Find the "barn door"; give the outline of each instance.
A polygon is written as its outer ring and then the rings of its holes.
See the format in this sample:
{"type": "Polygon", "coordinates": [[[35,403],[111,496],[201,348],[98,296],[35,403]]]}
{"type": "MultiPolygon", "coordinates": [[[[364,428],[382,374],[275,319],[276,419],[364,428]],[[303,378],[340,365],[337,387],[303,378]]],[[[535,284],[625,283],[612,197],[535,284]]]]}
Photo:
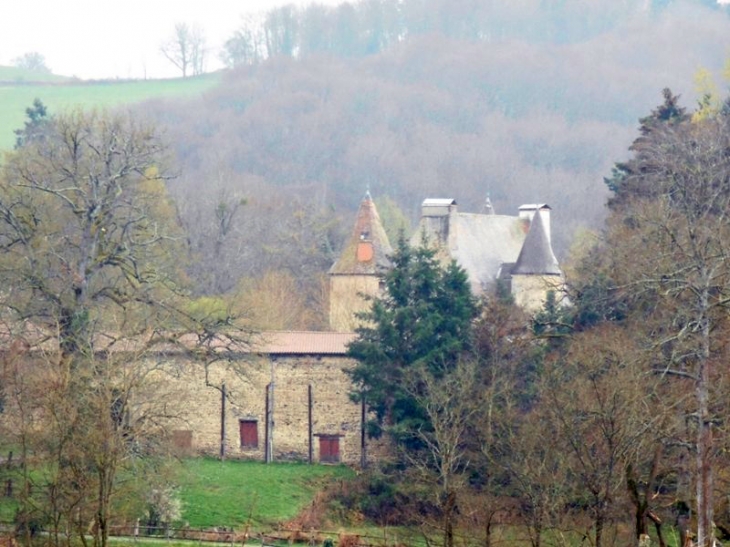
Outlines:
{"type": "Polygon", "coordinates": [[[240,442],[241,448],[258,448],[257,420],[239,420],[240,432],[240,442]]]}
{"type": "Polygon", "coordinates": [[[319,435],[320,457],[320,462],[325,463],[340,463],[340,455],[339,436],[329,435],[319,435]]]}

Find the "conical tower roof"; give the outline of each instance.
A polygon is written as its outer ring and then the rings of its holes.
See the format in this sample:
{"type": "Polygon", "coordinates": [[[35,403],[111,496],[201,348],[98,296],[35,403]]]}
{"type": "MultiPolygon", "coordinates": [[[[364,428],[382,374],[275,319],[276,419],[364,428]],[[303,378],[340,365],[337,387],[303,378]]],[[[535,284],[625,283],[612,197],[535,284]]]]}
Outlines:
{"type": "Polygon", "coordinates": [[[542,218],[541,211],[537,210],[534,215],[528,232],[516,263],[512,271],[512,275],[561,275],[562,273],[557,260],[553,252],[542,218]]]}
{"type": "Polygon", "coordinates": [[[389,258],[393,251],[381,222],[374,203],[368,191],[361,203],[353,231],[338,259],[332,267],[329,273],[333,275],[375,275],[380,273],[391,266],[389,258]]]}

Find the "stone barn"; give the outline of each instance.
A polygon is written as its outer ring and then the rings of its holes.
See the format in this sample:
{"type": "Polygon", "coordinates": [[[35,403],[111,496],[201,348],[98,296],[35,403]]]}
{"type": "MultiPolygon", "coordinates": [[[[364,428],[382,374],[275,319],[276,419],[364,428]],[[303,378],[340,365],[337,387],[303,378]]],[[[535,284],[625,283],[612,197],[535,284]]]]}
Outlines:
{"type": "MultiPolygon", "coordinates": [[[[387,445],[366,439],[364,432],[367,409],[351,400],[352,384],[347,372],[355,363],[347,357],[347,347],[359,322],[355,315],[368,307],[367,297],[378,297],[382,292],[381,275],[390,265],[391,247],[370,194],[362,200],[352,233],[340,256],[330,270],[330,332],[270,332],[257,334],[249,345],[239,351],[229,348],[221,352],[221,359],[205,367],[172,348],[130,363],[150,364],[148,381],[139,388],[139,401],[159,401],[165,408],[165,427],[175,449],[182,454],[204,453],[269,461],[291,460],[358,465],[387,456],[387,445]]],[[[482,213],[460,213],[453,199],[428,199],[423,202],[421,222],[410,242],[420,244],[424,237],[442,260],[455,260],[466,270],[473,292],[479,296],[502,282],[511,291],[517,304],[531,311],[539,309],[550,290],[559,290],[564,279],[550,244],[550,208],[545,205],[522,206],[517,216],[495,215],[489,202],[482,213]]],[[[9,420],[9,411],[1,418],[9,420]]]]}
{"type": "Polygon", "coordinates": [[[352,333],[324,332],[275,332],[260,334],[250,351],[231,357],[233,361],[222,361],[209,366],[206,379],[202,365],[171,357],[157,373],[165,376],[169,392],[175,394],[175,408],[170,411],[175,417],[170,433],[176,448],[182,452],[219,454],[222,449],[226,457],[276,461],[289,460],[360,465],[365,462],[367,447],[362,433],[363,408],[349,398],[352,385],[345,371],[354,364],[346,356],[347,343],[354,338],[352,333]]]}

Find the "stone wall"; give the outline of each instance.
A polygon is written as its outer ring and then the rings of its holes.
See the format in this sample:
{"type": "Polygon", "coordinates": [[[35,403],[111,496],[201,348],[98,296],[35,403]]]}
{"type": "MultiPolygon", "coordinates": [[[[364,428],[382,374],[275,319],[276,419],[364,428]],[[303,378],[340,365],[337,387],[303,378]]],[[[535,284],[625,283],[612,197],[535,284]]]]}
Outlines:
{"type": "Polygon", "coordinates": [[[548,291],[553,291],[559,293],[563,290],[564,280],[562,276],[552,275],[513,275],[511,279],[511,291],[515,301],[516,305],[522,308],[529,313],[534,313],[540,310],[543,306],[546,300],[548,291]]]}
{"type": "Polygon", "coordinates": [[[330,275],[330,329],[339,332],[353,332],[360,322],[355,316],[356,313],[371,309],[372,303],[364,299],[361,295],[380,296],[380,278],[375,275],[356,275],[330,275]]]}
{"type": "MultiPolygon", "coordinates": [[[[217,454],[220,450],[221,422],[221,384],[226,384],[226,405],[225,444],[227,457],[264,459],[267,415],[266,410],[267,386],[274,384],[269,393],[272,426],[270,436],[274,460],[307,460],[309,452],[309,385],[312,393],[312,446],[314,462],[320,461],[320,439],[339,445],[339,458],[343,463],[360,464],[361,407],[349,399],[351,384],[345,371],[353,362],[341,356],[270,356],[252,357],[248,356],[232,365],[216,364],[209,369],[207,387],[203,366],[171,358],[154,374],[163,379],[167,387],[160,397],[169,397],[170,433],[181,444],[189,437],[191,452],[217,454]],[[249,422],[243,427],[254,428],[258,440],[257,447],[241,447],[241,421],[249,422]]],[[[372,454],[382,453],[382,449],[374,448],[372,454]]]]}

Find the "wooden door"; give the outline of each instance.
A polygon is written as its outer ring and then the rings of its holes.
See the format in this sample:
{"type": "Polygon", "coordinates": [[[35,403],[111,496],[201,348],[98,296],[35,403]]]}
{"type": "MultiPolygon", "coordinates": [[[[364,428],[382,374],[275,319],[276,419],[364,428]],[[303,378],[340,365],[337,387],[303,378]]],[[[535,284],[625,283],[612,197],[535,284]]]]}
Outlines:
{"type": "Polygon", "coordinates": [[[257,420],[239,420],[240,432],[240,444],[241,448],[250,448],[248,449],[258,448],[257,420]]]}
{"type": "Polygon", "coordinates": [[[323,435],[319,437],[320,455],[320,462],[325,463],[340,463],[340,455],[339,436],[327,435],[323,435]]]}

